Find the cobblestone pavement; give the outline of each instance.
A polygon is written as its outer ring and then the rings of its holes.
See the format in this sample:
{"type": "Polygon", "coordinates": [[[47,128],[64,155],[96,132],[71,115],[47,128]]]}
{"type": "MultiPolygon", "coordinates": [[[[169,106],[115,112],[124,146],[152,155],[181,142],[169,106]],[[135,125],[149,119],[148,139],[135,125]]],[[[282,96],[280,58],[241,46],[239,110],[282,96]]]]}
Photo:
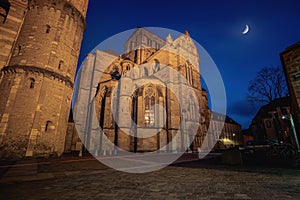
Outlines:
{"type": "MultiPolygon", "coordinates": [[[[105,166],[94,160],[87,160],[82,162],[67,162],[48,165],[36,165],[34,170],[37,170],[39,175],[48,174],[48,177],[39,180],[25,181],[0,182],[0,195],[1,199],[105,199],[212,199],[289,199],[300,199],[300,171],[296,169],[273,168],[265,167],[230,166],[216,165],[210,161],[197,161],[173,165],[158,171],[142,174],[133,174],[116,171],[105,166]]],[[[26,166],[19,171],[20,175],[26,171],[26,166]]],[[[32,166],[27,166],[29,171],[32,166]]],[[[5,176],[9,176],[8,171],[5,176]]],[[[17,169],[14,173],[18,173],[17,169]]]]}

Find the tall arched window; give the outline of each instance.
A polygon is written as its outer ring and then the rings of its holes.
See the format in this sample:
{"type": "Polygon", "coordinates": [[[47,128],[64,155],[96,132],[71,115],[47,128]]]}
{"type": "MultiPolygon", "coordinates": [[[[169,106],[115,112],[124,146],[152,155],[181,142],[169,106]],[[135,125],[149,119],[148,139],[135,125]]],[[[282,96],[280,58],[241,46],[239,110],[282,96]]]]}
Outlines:
{"type": "Polygon", "coordinates": [[[1,0],[0,3],[0,15],[2,19],[2,23],[4,24],[8,15],[10,8],[11,5],[8,0],[1,0]]]}
{"type": "Polygon", "coordinates": [[[190,83],[193,87],[194,82],[193,79],[193,70],[194,69],[190,68],[190,83]]]}
{"type": "Polygon", "coordinates": [[[29,81],[29,88],[32,89],[35,87],[35,79],[34,78],[30,78],[29,81]]]}
{"type": "MultiPolygon", "coordinates": [[[[132,104],[131,117],[134,123],[133,130],[134,137],[133,140],[133,151],[136,152],[137,152],[137,145],[138,141],[137,134],[137,130],[138,114],[138,90],[140,89],[135,90],[135,91],[132,96],[132,104]]],[[[138,88],[137,86],[134,88],[138,88]]]]}
{"type": "Polygon", "coordinates": [[[188,83],[190,82],[189,71],[189,66],[187,66],[186,69],[186,76],[188,83]]]}
{"type": "Polygon", "coordinates": [[[189,97],[190,101],[190,117],[192,120],[196,119],[196,109],[195,100],[193,96],[192,95],[189,97]]]}
{"type": "Polygon", "coordinates": [[[49,131],[50,129],[51,124],[52,126],[52,122],[48,120],[45,125],[45,132],[49,131]]]}
{"type": "Polygon", "coordinates": [[[144,76],[149,76],[148,70],[145,66],[144,71],[144,76]]]}
{"type": "Polygon", "coordinates": [[[60,60],[58,65],[58,69],[61,69],[59,70],[63,69],[64,61],[60,60]]]}
{"type": "Polygon", "coordinates": [[[106,86],[105,85],[101,92],[101,105],[100,118],[100,122],[99,124],[102,130],[103,130],[104,120],[105,115],[103,114],[105,114],[106,102],[107,92],[108,90],[106,86]]]}
{"type": "Polygon", "coordinates": [[[155,112],[154,108],[155,102],[155,97],[154,88],[151,86],[150,86],[145,89],[144,103],[145,101],[145,125],[148,126],[154,126],[155,124],[155,112]]]}
{"type": "Polygon", "coordinates": [[[17,55],[22,55],[22,46],[21,45],[17,45],[17,55]]]}
{"type": "Polygon", "coordinates": [[[48,24],[46,24],[46,33],[49,33],[51,29],[51,26],[48,24]]]}
{"type": "Polygon", "coordinates": [[[160,70],[160,64],[158,60],[156,58],[154,61],[155,63],[153,69],[153,73],[154,73],[160,70]]]}

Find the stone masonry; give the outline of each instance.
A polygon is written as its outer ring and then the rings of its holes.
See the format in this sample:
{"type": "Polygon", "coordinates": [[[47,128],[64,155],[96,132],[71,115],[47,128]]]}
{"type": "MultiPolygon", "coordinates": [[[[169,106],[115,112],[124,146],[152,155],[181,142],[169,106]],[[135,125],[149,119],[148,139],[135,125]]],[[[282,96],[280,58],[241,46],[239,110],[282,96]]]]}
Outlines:
{"type": "Polygon", "coordinates": [[[0,61],[0,67],[1,71],[0,80],[1,95],[0,102],[0,129],[1,157],[47,156],[53,154],[61,155],[64,150],[66,132],[73,89],[74,79],[82,39],[85,28],[85,19],[88,2],[88,0],[37,0],[33,1],[9,0],[4,4],[10,8],[5,22],[0,24],[0,46],[4,51],[1,50],[0,61]]]}

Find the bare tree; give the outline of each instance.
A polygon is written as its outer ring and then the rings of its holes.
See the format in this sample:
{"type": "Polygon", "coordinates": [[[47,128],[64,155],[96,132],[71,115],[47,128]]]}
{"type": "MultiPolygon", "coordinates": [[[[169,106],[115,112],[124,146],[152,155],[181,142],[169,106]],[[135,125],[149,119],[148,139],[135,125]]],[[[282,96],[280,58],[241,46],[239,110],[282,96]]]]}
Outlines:
{"type": "Polygon", "coordinates": [[[285,96],[288,95],[288,91],[286,83],[284,74],[282,68],[278,67],[264,67],[264,68],[260,70],[257,74],[256,78],[252,80],[249,82],[248,91],[248,100],[252,102],[255,102],[268,103],[277,98],[280,98],[285,96]]]}

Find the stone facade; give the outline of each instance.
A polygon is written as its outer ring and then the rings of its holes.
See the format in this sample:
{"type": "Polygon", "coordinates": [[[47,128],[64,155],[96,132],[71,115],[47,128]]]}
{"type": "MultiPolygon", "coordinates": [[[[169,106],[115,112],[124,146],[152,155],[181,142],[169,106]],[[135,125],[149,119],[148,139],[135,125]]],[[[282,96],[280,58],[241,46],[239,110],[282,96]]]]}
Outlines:
{"type": "Polygon", "coordinates": [[[289,92],[291,96],[291,113],[294,120],[296,131],[298,134],[298,140],[300,140],[300,87],[300,42],[298,42],[294,44],[285,49],[280,55],[281,59],[281,61],[285,75],[289,92]]]}
{"type": "Polygon", "coordinates": [[[6,51],[1,51],[0,60],[1,76],[0,89],[1,87],[0,109],[0,129],[1,157],[43,156],[53,154],[59,155],[63,153],[65,146],[65,139],[67,130],[69,113],[74,81],[80,48],[84,30],[85,30],[85,17],[87,8],[88,0],[66,0],[62,1],[56,0],[37,0],[33,1],[9,0],[10,9],[7,16],[5,22],[0,24],[0,47],[6,51]]]}
{"type": "Polygon", "coordinates": [[[208,134],[208,146],[210,147],[215,145],[215,150],[218,150],[227,148],[235,146],[239,146],[243,145],[243,141],[242,130],[241,125],[239,124],[228,116],[220,113],[212,112],[211,115],[211,123],[210,128],[208,134]]]}
{"type": "Polygon", "coordinates": [[[0,15],[0,46],[1,50],[0,55],[0,69],[1,69],[8,64],[12,54],[13,48],[15,44],[23,23],[25,15],[27,10],[27,6],[28,2],[19,0],[11,1],[5,0],[7,1],[2,1],[0,9],[0,13],[3,15],[0,15]]]}
{"type": "MultiPolygon", "coordinates": [[[[134,152],[165,151],[184,151],[188,148],[195,150],[201,146],[206,135],[210,115],[207,99],[207,92],[202,89],[200,81],[199,58],[196,47],[187,31],[182,35],[174,40],[169,34],[165,40],[143,28],[138,28],[128,40],[125,45],[125,54],[117,56],[98,50],[94,53],[89,54],[82,66],[82,74],[78,78],[80,85],[75,96],[76,102],[93,97],[94,108],[98,121],[94,124],[99,124],[106,138],[123,150],[134,152]],[[188,92],[183,89],[177,78],[168,70],[168,66],[183,77],[191,87],[196,96],[188,96],[188,92]],[[100,80],[93,78],[101,70],[96,67],[101,66],[104,59],[110,61],[100,80]],[[195,137],[189,134],[193,131],[187,126],[196,122],[198,127],[192,127],[197,130],[195,137]],[[164,77],[168,77],[168,82],[161,82],[154,77],[164,77]],[[165,115],[159,115],[163,107],[167,111],[165,115]],[[123,112],[128,113],[128,117],[120,117],[123,112]],[[199,103],[197,111],[194,104],[195,100],[199,103]],[[90,92],[86,91],[90,83],[92,87],[90,92]],[[157,134],[147,136],[151,130],[157,134]],[[178,98],[183,99],[184,105],[180,104],[178,98]],[[119,118],[119,123],[115,124],[115,118],[119,118]],[[186,123],[180,123],[184,117],[186,123]],[[114,100],[116,107],[111,106],[114,100]],[[162,107],[151,107],[156,104],[162,107]],[[113,77],[119,73],[118,79],[113,77]],[[188,142],[193,144],[187,146],[188,142]],[[172,141],[172,145],[167,145],[172,141]],[[126,93],[127,90],[132,92],[126,93]],[[197,118],[197,114],[201,115],[197,118]]],[[[92,125],[90,131],[87,124],[79,124],[78,128],[83,130],[84,135],[81,135],[90,152],[97,152],[105,155],[113,153],[110,145],[102,144],[103,135],[99,134],[99,130],[94,130],[92,125]]],[[[79,104],[73,108],[75,120],[88,117],[82,112],[88,109],[88,105],[79,104]]]]}

